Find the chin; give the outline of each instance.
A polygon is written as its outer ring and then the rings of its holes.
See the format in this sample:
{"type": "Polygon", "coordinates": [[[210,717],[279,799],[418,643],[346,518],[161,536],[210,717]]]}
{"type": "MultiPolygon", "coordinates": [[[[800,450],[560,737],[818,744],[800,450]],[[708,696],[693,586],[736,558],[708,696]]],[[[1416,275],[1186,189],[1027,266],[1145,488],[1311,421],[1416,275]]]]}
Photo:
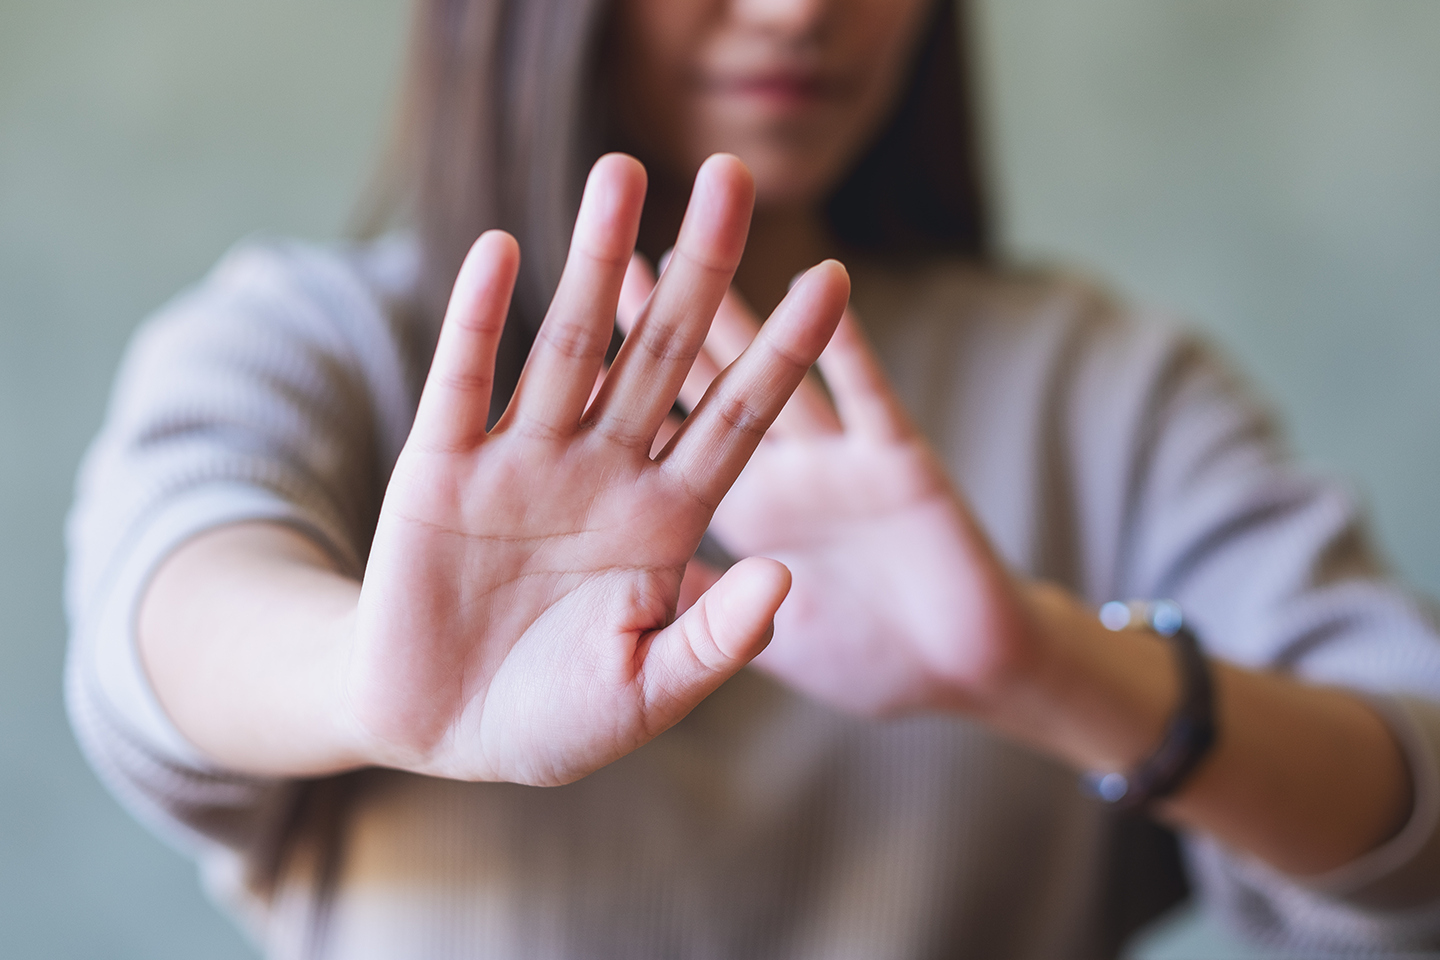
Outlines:
{"type": "Polygon", "coordinates": [[[801,119],[762,121],[753,116],[719,116],[708,118],[714,133],[695,156],[722,150],[736,154],[746,163],[755,179],[757,206],[796,207],[822,203],[837,186],[853,160],[856,144],[851,125],[839,123],[830,111],[817,111],[816,115],[801,119]]]}
{"type": "Polygon", "coordinates": [[[748,156],[740,154],[755,178],[757,208],[780,207],[813,206],[823,202],[839,181],[834,164],[817,164],[812,154],[801,159],[794,156],[748,156]]]}

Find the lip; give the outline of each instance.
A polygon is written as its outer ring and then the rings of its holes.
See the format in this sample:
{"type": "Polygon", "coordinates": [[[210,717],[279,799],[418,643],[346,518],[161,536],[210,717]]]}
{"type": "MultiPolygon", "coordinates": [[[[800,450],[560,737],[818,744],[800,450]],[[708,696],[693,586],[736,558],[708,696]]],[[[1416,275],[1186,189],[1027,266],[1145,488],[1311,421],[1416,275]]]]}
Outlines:
{"type": "Polygon", "coordinates": [[[761,102],[772,106],[796,108],[815,105],[840,95],[840,85],[819,72],[787,70],[760,70],[751,72],[717,73],[702,77],[700,85],[705,92],[720,96],[761,102]]]}

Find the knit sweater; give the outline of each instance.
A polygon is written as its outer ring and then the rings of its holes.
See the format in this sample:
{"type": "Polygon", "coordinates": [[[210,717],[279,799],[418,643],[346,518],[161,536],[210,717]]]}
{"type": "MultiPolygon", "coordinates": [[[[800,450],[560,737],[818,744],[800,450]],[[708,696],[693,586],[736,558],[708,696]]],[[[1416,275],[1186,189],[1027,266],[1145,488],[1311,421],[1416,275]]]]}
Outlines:
{"type": "MultiPolygon", "coordinates": [[[[930,714],[880,721],[839,714],[748,668],[648,746],[574,784],[556,788],[451,782],[382,769],[302,782],[243,777],[209,762],[170,722],[149,684],[134,642],[137,604],[155,567],[187,538],[226,523],[265,519],[298,528],[359,578],[390,471],[407,434],[436,337],[434,321],[409,306],[416,257],[404,240],[336,250],[281,243],[248,243],[139,330],[124,361],[104,427],[85,461],[70,526],[68,699],[75,728],[95,768],[132,811],[197,858],[212,889],[274,958],[646,957],[845,958],[1092,958],[1114,955],[1126,935],[1186,889],[1170,836],[1142,821],[1117,817],[1077,789],[1075,771],[1012,744],[966,718],[930,714]]],[[[854,303],[901,395],[1012,569],[1063,584],[1088,601],[1165,596],[1179,600],[1212,656],[1363,692],[1392,727],[1410,764],[1416,799],[1408,824],[1382,847],[1323,877],[1292,879],[1202,837],[1181,838],[1187,875],[1203,902],[1253,938],[1308,955],[1440,946],[1440,647],[1429,615],[1384,576],[1349,496],[1287,460],[1263,410],[1205,346],[1163,318],[1127,311],[1075,279],[989,270],[951,262],[854,265],[854,303]]]]}

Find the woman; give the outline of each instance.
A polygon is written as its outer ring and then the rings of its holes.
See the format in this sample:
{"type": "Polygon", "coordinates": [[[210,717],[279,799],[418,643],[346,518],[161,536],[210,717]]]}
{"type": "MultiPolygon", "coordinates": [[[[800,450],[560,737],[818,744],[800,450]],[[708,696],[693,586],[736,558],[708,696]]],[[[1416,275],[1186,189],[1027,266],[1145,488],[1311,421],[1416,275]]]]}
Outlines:
{"type": "Polygon", "coordinates": [[[1435,945],[1440,934],[1440,650],[1431,624],[1383,579],[1346,501],[1287,466],[1257,409],[1199,346],[1162,324],[1127,316],[1078,284],[991,267],[950,5],[911,0],[619,0],[615,4],[422,2],[392,204],[410,216],[407,236],[336,253],[291,246],[239,252],[139,335],[85,474],[73,526],[71,710],[96,763],[137,809],[183,834],[274,956],[650,955],[1103,956],[1179,893],[1173,852],[1142,823],[1075,789],[1076,772],[1093,771],[1108,796],[1181,829],[1202,894],[1262,938],[1308,951],[1435,945]],[[1147,629],[1107,630],[1093,612],[1103,600],[1177,598],[1211,658],[1147,629]],[[637,240],[653,261],[675,244],[659,284],[630,253],[637,240]],[[616,311],[631,334],[606,364],[616,311]],[[720,547],[691,559],[707,527],[720,547]]]}

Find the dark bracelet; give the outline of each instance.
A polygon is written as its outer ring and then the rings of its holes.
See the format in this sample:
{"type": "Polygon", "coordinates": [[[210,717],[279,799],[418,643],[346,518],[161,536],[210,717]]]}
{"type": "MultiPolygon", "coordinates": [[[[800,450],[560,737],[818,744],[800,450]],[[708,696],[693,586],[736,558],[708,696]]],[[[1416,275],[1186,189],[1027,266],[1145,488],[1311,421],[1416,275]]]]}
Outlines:
{"type": "Polygon", "coordinates": [[[1213,748],[1216,738],[1213,683],[1209,665],[1193,633],[1186,627],[1179,606],[1172,601],[1164,600],[1154,602],[1108,603],[1100,610],[1100,618],[1108,629],[1148,628],[1171,641],[1181,680],[1181,696],[1176,710],[1169,721],[1160,746],[1131,773],[1091,772],[1082,781],[1088,792],[1120,811],[1137,811],[1179,789],[1213,748]]]}

